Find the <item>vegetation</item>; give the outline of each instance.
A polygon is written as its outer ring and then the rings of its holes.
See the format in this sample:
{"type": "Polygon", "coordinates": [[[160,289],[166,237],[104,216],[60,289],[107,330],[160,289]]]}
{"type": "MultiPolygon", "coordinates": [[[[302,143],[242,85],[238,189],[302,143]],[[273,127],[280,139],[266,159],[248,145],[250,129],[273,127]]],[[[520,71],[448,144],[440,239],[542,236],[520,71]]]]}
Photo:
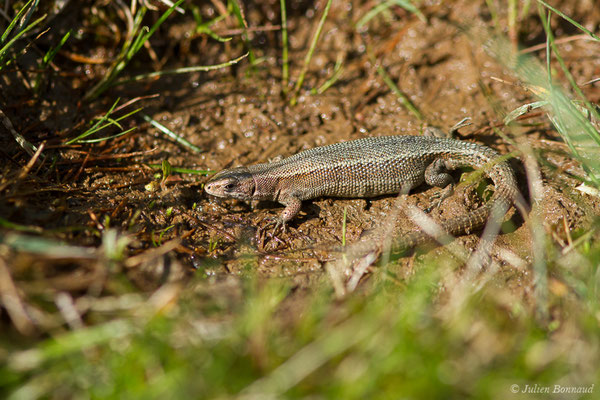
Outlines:
{"type": "MultiPolygon", "coordinates": [[[[573,67],[559,45],[568,42],[598,48],[600,40],[589,26],[599,26],[600,14],[575,14],[568,1],[479,1],[478,21],[459,20],[445,7],[401,0],[369,2],[303,1],[242,2],[237,0],[191,1],[66,2],[15,1],[0,16],[0,118],[4,120],[0,172],[0,397],[9,399],[68,398],[432,398],[531,399],[600,397],[600,218],[600,185],[598,80],[573,67]],[[524,166],[520,172],[531,208],[516,236],[514,225],[485,268],[473,268],[469,245],[457,240],[444,247],[420,249],[409,255],[386,252],[376,260],[352,260],[353,206],[341,205],[339,244],[347,252],[329,252],[323,261],[305,249],[264,249],[251,234],[217,228],[207,201],[199,195],[215,148],[231,146],[242,136],[251,141],[256,131],[235,132],[247,114],[297,141],[299,120],[316,111],[305,105],[367,88],[352,104],[348,126],[359,126],[367,119],[365,107],[383,93],[390,94],[385,102],[419,126],[437,120],[429,108],[399,77],[412,71],[388,60],[401,41],[416,37],[402,32],[428,30],[467,38],[473,49],[482,49],[507,76],[490,78],[498,89],[476,77],[473,91],[483,92],[494,114],[478,133],[500,137],[524,166]],[[192,112],[179,122],[172,116],[185,107],[203,107],[204,102],[233,108],[268,102],[290,120],[283,123],[250,107],[232,116],[192,112]],[[559,187],[565,201],[588,212],[549,227],[546,187],[559,187]],[[501,90],[512,85],[527,93],[508,109],[501,106],[501,90]],[[197,101],[186,102],[197,86],[219,88],[197,101]],[[234,104],[228,96],[239,91],[247,103],[234,104]],[[344,51],[331,50],[338,34],[344,51]],[[455,32],[438,28],[449,20],[455,32]],[[320,266],[316,271],[302,268],[307,264],[320,266]]],[[[447,6],[472,12],[473,3],[456,1],[447,6]]],[[[226,227],[241,225],[237,210],[226,227]]],[[[441,63],[433,51],[423,64],[441,63]]],[[[224,157],[216,166],[234,162],[224,157]]]]}

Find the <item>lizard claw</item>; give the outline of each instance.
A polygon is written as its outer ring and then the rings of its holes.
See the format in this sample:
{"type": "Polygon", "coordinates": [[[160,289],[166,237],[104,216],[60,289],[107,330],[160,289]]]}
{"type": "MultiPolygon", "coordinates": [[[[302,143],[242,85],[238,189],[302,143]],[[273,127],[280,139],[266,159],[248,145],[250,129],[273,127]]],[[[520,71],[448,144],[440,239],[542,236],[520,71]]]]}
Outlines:
{"type": "Polygon", "coordinates": [[[268,222],[263,226],[261,230],[266,230],[272,226],[274,226],[272,233],[274,235],[276,234],[280,227],[281,229],[282,227],[282,233],[286,233],[286,223],[280,218],[269,218],[268,222]]]}
{"type": "Polygon", "coordinates": [[[259,247],[264,248],[266,241],[268,235],[272,241],[279,242],[280,244],[284,244],[284,241],[277,236],[277,233],[281,227],[282,233],[286,233],[286,223],[280,218],[268,218],[267,222],[264,226],[260,227],[257,232],[257,238],[259,245],[259,247]],[[274,227],[270,233],[268,232],[273,225],[274,227]]]}
{"type": "Polygon", "coordinates": [[[434,209],[440,207],[444,200],[452,195],[454,191],[453,185],[449,185],[443,189],[438,191],[431,196],[429,200],[433,203],[424,211],[427,213],[431,212],[434,209]]]}
{"type": "Polygon", "coordinates": [[[443,194],[442,191],[439,191],[431,195],[429,199],[431,203],[431,205],[424,210],[425,213],[429,213],[436,208],[438,208],[446,198],[443,194]]]}

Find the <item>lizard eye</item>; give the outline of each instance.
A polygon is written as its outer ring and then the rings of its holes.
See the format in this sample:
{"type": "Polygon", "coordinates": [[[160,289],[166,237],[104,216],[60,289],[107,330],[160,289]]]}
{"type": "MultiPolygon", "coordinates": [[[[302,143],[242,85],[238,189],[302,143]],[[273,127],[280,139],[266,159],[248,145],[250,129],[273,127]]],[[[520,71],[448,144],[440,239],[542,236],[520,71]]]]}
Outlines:
{"type": "Polygon", "coordinates": [[[224,189],[228,191],[232,191],[235,187],[236,185],[233,183],[229,183],[224,186],[224,189]]]}

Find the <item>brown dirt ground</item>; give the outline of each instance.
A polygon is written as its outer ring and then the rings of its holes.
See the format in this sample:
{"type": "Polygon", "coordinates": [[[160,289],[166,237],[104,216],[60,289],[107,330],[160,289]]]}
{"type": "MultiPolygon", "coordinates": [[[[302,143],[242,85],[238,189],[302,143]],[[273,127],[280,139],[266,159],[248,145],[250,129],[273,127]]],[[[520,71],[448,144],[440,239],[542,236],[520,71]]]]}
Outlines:
{"type": "MultiPolygon", "coordinates": [[[[321,199],[305,202],[301,213],[277,241],[258,238],[263,221],[282,212],[279,204],[260,204],[254,209],[242,202],[210,200],[201,188],[207,178],[175,173],[161,190],[150,191],[144,186],[155,180],[156,171],[147,165],[167,160],[175,167],[217,170],[232,166],[263,162],[313,147],[370,136],[420,133],[427,124],[447,129],[467,116],[473,124],[459,131],[458,138],[491,146],[504,154],[517,149],[493,131],[494,126],[509,137],[514,135],[500,123],[504,114],[533,100],[532,94],[520,86],[496,81],[492,77],[519,83],[460,28],[467,22],[491,28],[492,24],[484,2],[461,1],[451,2],[429,1],[422,7],[427,23],[399,8],[370,22],[368,34],[357,32],[351,23],[373,6],[372,2],[334,2],[296,107],[282,97],[279,31],[254,32],[249,39],[262,62],[252,69],[246,60],[236,66],[213,72],[168,76],[152,82],[116,87],[92,104],[81,102],[82,94],[105,70],[105,66],[74,62],[68,53],[110,59],[117,49],[110,29],[104,38],[85,44],[94,27],[81,26],[81,37],[56,58],[60,68],[48,78],[41,94],[33,100],[20,83],[23,79],[16,70],[2,77],[1,108],[21,133],[36,144],[46,141],[50,151],[60,156],[54,165],[42,164],[25,177],[8,181],[0,195],[0,216],[8,221],[43,228],[44,235],[72,244],[97,247],[102,243],[100,234],[109,226],[133,237],[127,255],[147,255],[122,269],[135,285],[149,290],[162,282],[200,273],[223,278],[252,268],[267,276],[291,276],[303,283],[324,276],[324,262],[340,257],[343,214],[347,208],[347,239],[350,244],[367,239],[395,208],[395,195],[373,199],[321,199]],[[127,99],[156,93],[160,96],[143,102],[145,113],[204,150],[197,155],[170,140],[140,118],[129,120],[136,132],[96,145],[61,146],[65,139],[81,132],[83,123],[104,112],[117,97],[127,99]],[[410,114],[375,71],[380,64],[426,118],[422,122],[410,114]],[[343,59],[344,71],[341,79],[322,95],[312,95],[308,89],[321,86],[331,75],[337,58],[343,59]],[[168,255],[146,253],[161,230],[169,228],[160,242],[180,241],[168,255]]],[[[540,206],[545,229],[560,243],[566,241],[567,232],[585,228],[600,211],[599,200],[574,190],[583,171],[569,156],[562,141],[542,112],[531,112],[522,123],[519,140],[539,151],[548,163],[542,167],[544,198],[540,206]]],[[[129,73],[146,72],[149,64],[162,69],[224,62],[245,52],[239,39],[225,44],[187,34],[194,24],[190,17],[173,16],[173,23],[162,29],[151,44],[159,59],[153,60],[143,51],[129,73]]],[[[78,259],[45,259],[4,249],[16,282],[27,280],[33,293],[36,281],[59,290],[85,291],[108,271],[97,271],[96,263],[78,259]]],[[[294,2],[290,11],[291,78],[296,79],[325,1],[294,2]]],[[[597,43],[576,39],[559,47],[577,82],[586,82],[600,75],[597,43]]],[[[496,243],[495,258],[503,267],[510,264],[497,254],[504,249],[529,263],[531,256],[529,225],[517,213],[511,212],[511,222],[496,243]]],[[[462,187],[431,215],[438,221],[463,212],[482,202],[475,193],[462,187]]],[[[14,177],[29,159],[7,133],[0,138],[4,177],[14,177]]],[[[248,3],[246,12],[249,25],[257,27],[278,23],[278,2],[248,3]]],[[[559,8],[586,26],[597,26],[600,11],[591,2],[561,2],[559,8]]],[[[520,44],[532,46],[545,42],[542,28],[533,12],[521,22],[520,44]]],[[[86,19],[86,7],[71,7],[52,20],[56,35],[86,19]]],[[[406,203],[425,209],[437,189],[424,187],[407,197],[406,203]]],[[[527,290],[528,273],[513,265],[501,278],[527,290]]],[[[527,178],[520,158],[511,160],[523,195],[528,195],[527,178]]],[[[396,273],[406,275],[419,253],[396,259],[396,273]]],[[[600,82],[581,87],[591,102],[600,101],[600,82]]],[[[577,31],[554,18],[556,38],[571,36],[577,31]]],[[[401,213],[394,228],[398,232],[412,231],[416,227],[401,213]]],[[[471,252],[479,242],[477,233],[456,239],[471,252]]],[[[216,29],[219,33],[236,27],[234,19],[227,20],[216,29]]],[[[543,61],[544,49],[530,53],[543,61]]],[[[208,16],[215,14],[209,5],[201,9],[208,16]]],[[[557,81],[567,82],[561,71],[556,70],[557,81]]],[[[443,254],[443,247],[429,250],[443,254]]]]}

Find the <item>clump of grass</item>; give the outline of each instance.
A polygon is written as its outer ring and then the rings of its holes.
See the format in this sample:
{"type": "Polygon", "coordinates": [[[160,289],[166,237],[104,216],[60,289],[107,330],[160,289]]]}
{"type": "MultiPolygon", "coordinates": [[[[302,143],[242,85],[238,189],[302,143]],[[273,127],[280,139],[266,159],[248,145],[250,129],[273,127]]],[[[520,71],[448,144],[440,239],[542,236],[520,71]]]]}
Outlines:
{"type": "Polygon", "coordinates": [[[155,32],[184,0],[178,0],[175,4],[167,9],[149,29],[147,26],[142,26],[142,21],[147,11],[146,5],[139,8],[133,20],[133,25],[130,30],[119,54],[112,63],[108,70],[100,81],[89,90],[85,96],[85,100],[92,100],[96,98],[111,86],[114,81],[121,73],[133,58],[145,44],[155,32]]]}
{"type": "MultiPolygon", "coordinates": [[[[532,317],[532,310],[526,299],[501,288],[493,273],[484,273],[469,285],[457,285],[455,270],[459,263],[451,256],[429,256],[417,261],[412,278],[401,280],[390,270],[367,293],[348,295],[343,302],[332,301],[329,284],[315,285],[302,303],[302,313],[282,315],[291,287],[280,280],[261,281],[252,273],[246,273],[236,291],[242,291],[238,301],[228,301],[226,292],[214,292],[209,302],[204,292],[183,294],[177,285],[166,285],[151,296],[132,298],[124,295],[91,312],[90,316],[111,311],[121,317],[44,340],[27,350],[13,352],[0,369],[3,378],[0,384],[13,399],[32,391],[44,397],[58,390],[71,396],[87,395],[106,397],[134,393],[141,397],[161,393],[183,398],[233,396],[269,398],[280,397],[303,397],[318,393],[333,398],[393,397],[399,393],[414,397],[443,398],[454,392],[472,398],[490,398],[500,391],[508,392],[516,386],[525,391],[525,385],[554,386],[576,386],[588,390],[597,379],[600,329],[595,321],[599,306],[593,275],[598,261],[598,245],[588,241],[589,251],[555,255],[549,264],[557,273],[549,299],[561,311],[559,318],[548,324],[532,317]],[[572,263],[576,258],[578,265],[567,277],[558,266],[572,263]],[[569,294],[576,287],[578,299],[569,294]]],[[[197,276],[198,285],[205,278],[197,276]]]]}
{"type": "Polygon", "coordinates": [[[17,41],[39,24],[46,18],[45,14],[30,23],[30,20],[40,0],[28,0],[11,21],[6,29],[0,37],[0,71],[11,61],[6,61],[6,57],[17,41]]]}
{"type": "Polygon", "coordinates": [[[96,143],[116,138],[124,135],[136,129],[136,126],[126,130],[125,131],[119,122],[139,112],[143,108],[138,108],[122,116],[115,118],[112,115],[116,108],[120,100],[121,99],[117,99],[108,111],[95,122],[92,126],[82,133],[74,138],[70,139],[65,142],[67,145],[75,143],[96,143]],[[91,139],[85,139],[109,127],[116,127],[122,131],[118,133],[110,136],[91,139]]]}

